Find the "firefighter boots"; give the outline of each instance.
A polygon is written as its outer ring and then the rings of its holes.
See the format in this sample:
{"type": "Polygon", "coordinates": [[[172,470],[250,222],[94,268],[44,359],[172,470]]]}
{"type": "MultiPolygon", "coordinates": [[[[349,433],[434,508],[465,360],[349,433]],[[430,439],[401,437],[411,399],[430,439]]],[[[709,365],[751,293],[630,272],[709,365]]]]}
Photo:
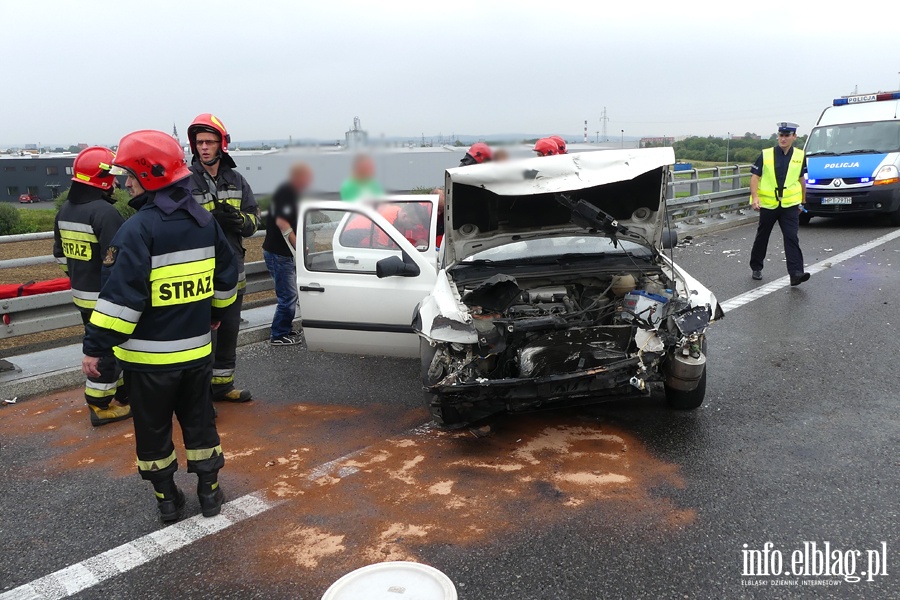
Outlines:
{"type": "Polygon", "coordinates": [[[160,482],[154,482],[153,486],[156,497],[160,520],[164,523],[169,523],[174,522],[181,518],[185,502],[185,497],[182,491],[177,488],[173,478],[170,478],[160,482]]]}
{"type": "Polygon", "coordinates": [[[122,420],[127,419],[132,417],[131,409],[130,405],[123,405],[117,400],[112,400],[107,408],[101,408],[93,405],[89,405],[89,413],[92,426],[100,426],[122,420]]]}
{"type": "Polygon", "coordinates": [[[204,517],[211,517],[219,514],[224,500],[224,494],[217,480],[217,474],[210,475],[200,475],[199,478],[197,491],[202,513],[204,517]]]}

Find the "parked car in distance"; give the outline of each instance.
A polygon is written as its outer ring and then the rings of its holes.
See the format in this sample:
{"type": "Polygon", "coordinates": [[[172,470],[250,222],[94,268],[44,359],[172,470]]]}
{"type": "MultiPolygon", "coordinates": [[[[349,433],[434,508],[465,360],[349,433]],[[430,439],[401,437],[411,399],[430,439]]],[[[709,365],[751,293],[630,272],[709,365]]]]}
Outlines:
{"type": "Polygon", "coordinates": [[[41,200],[37,195],[31,194],[26,193],[19,196],[19,203],[29,203],[40,202],[41,200]]]}

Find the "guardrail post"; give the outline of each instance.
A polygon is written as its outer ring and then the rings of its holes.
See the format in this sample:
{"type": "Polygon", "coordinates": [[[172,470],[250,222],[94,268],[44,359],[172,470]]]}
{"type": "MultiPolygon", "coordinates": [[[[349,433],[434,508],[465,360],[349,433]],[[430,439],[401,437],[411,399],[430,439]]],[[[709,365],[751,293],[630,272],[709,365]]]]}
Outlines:
{"type": "Polygon", "coordinates": [[[713,185],[712,189],[713,193],[717,193],[721,191],[721,169],[719,166],[715,166],[714,175],[713,185]]]}
{"type": "Polygon", "coordinates": [[[736,164],[732,167],[734,175],[732,182],[732,189],[736,190],[741,188],[741,166],[736,164]]]}
{"type": "Polygon", "coordinates": [[[690,196],[699,196],[699,172],[696,168],[691,170],[692,176],[690,186],[690,196]]]}

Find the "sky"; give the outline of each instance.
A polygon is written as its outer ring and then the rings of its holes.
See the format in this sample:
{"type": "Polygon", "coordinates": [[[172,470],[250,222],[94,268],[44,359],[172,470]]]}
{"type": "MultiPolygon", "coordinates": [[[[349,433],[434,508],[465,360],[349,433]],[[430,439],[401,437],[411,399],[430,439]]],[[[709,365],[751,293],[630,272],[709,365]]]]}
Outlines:
{"type": "Polygon", "coordinates": [[[505,133],[557,133],[580,137],[586,119],[591,140],[602,127],[600,117],[606,106],[609,138],[625,136],[771,134],[779,120],[796,121],[805,134],[833,98],[852,93],[900,89],[900,43],[896,33],[896,1],[812,2],[633,1],[625,2],[479,1],[455,0],[356,2],[251,0],[108,2],[89,0],[0,0],[2,94],[0,98],[0,147],[27,144],[115,143],[126,133],[138,129],[184,130],[197,113],[213,112],[225,123],[234,140],[304,138],[339,139],[358,115],[371,136],[485,135],[505,133]]]}

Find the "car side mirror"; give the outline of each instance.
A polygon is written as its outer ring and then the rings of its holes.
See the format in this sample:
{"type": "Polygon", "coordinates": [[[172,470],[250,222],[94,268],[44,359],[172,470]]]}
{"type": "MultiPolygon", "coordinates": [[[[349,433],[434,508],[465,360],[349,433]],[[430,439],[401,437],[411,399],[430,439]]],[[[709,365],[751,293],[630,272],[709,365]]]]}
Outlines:
{"type": "Polygon", "coordinates": [[[394,255],[380,260],[376,263],[376,274],[378,278],[393,277],[393,276],[414,277],[420,275],[420,268],[404,253],[403,258],[394,255]]]}
{"type": "Polygon", "coordinates": [[[662,239],[662,247],[665,249],[671,249],[675,247],[678,243],[678,236],[676,231],[670,228],[666,228],[663,232],[662,239]]]}

